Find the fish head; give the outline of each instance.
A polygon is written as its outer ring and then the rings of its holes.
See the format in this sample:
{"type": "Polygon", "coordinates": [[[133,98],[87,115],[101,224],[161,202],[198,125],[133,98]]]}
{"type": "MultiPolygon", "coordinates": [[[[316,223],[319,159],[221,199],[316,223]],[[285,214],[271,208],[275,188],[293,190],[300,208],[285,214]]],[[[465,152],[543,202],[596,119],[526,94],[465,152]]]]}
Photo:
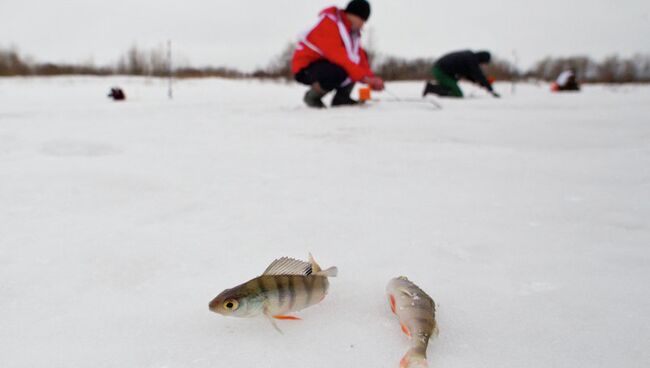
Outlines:
{"type": "Polygon", "coordinates": [[[408,286],[410,282],[406,277],[402,276],[391,279],[387,285],[386,290],[388,294],[395,292],[395,290],[403,289],[408,286]]]}
{"type": "Polygon", "coordinates": [[[410,281],[404,277],[399,277],[391,280],[388,284],[386,288],[386,292],[388,296],[392,299],[390,303],[394,303],[398,300],[403,300],[404,303],[407,303],[411,297],[410,289],[412,288],[410,281]]]}
{"type": "Polygon", "coordinates": [[[239,317],[250,317],[256,314],[260,308],[254,302],[245,291],[240,288],[236,288],[232,289],[227,289],[222,292],[209,303],[209,309],[213,312],[226,316],[239,317]]]}

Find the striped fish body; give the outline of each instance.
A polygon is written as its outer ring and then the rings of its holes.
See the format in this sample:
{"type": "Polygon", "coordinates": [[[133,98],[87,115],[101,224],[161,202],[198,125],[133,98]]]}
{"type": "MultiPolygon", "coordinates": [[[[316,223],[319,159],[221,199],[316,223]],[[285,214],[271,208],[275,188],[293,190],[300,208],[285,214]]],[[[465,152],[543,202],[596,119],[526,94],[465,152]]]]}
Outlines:
{"type": "MultiPolygon", "coordinates": [[[[301,310],[318,303],[324,299],[328,290],[329,284],[327,277],[312,275],[307,276],[295,275],[262,275],[232,290],[236,294],[245,294],[251,303],[266,307],[266,312],[272,316],[282,315],[301,310]]],[[[256,314],[250,316],[255,316],[264,313],[264,308],[255,308],[256,314]]]]}
{"type": "Polygon", "coordinates": [[[401,360],[400,367],[405,368],[427,367],[426,358],[426,352],[429,340],[432,335],[438,331],[435,316],[435,304],[432,298],[405,277],[399,277],[391,280],[387,286],[387,294],[392,312],[398,317],[403,332],[410,337],[411,343],[411,347],[401,360]]]}
{"type": "MultiPolygon", "coordinates": [[[[262,275],[236,287],[224,291],[211,301],[209,307],[212,311],[226,316],[243,317],[252,317],[263,315],[271,319],[297,319],[299,318],[286,315],[291,312],[299,311],[322,301],[326,295],[329,287],[328,277],[336,276],[337,270],[334,266],[326,270],[322,270],[310,255],[310,262],[304,262],[284,257],[273,262],[262,275]]],[[[275,323],[271,320],[276,328],[275,323]]]]}

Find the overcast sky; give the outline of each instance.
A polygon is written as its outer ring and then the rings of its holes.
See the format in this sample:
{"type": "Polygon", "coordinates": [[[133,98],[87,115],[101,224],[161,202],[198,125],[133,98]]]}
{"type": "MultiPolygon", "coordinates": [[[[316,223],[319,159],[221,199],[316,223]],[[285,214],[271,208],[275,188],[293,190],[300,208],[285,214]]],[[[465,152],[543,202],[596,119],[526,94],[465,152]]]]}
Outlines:
{"type": "MultiPolygon", "coordinates": [[[[157,47],[172,39],[176,61],[183,60],[196,66],[223,65],[248,70],[265,65],[303,31],[313,25],[320,10],[329,5],[345,6],[348,1],[296,0],[203,0],[57,0],[0,0],[0,47],[16,47],[20,52],[40,61],[114,63],[133,43],[145,48],[157,47]]],[[[539,0],[460,0],[452,1],[422,0],[372,0],[372,16],[366,26],[366,36],[371,35],[373,46],[379,53],[409,57],[431,57],[453,50],[468,48],[492,50],[498,56],[512,58],[514,49],[519,56],[519,65],[525,67],[545,56],[589,55],[599,58],[614,53],[629,56],[635,53],[650,53],[650,0],[539,0]]]]}

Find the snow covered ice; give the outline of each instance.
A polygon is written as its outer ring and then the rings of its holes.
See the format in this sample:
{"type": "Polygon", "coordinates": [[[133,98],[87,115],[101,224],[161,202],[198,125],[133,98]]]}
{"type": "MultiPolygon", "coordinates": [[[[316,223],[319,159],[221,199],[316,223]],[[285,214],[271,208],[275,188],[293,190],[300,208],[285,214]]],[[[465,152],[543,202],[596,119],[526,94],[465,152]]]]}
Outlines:
{"type": "MultiPolygon", "coordinates": [[[[547,85],[519,85],[514,96],[507,84],[496,85],[504,97],[497,101],[466,85],[462,87],[475,97],[463,101],[441,100],[443,111],[422,103],[379,102],[373,106],[315,111],[302,106],[303,87],[293,84],[212,79],[175,81],[174,100],[167,100],[165,80],[117,77],[0,78],[0,364],[3,368],[34,367],[396,367],[408,344],[391,312],[383,290],[390,277],[406,275],[437,301],[440,336],[432,339],[428,352],[430,367],[592,367],[647,367],[650,362],[649,283],[650,273],[650,86],[586,86],[581,94],[550,94],[547,85]],[[230,319],[210,312],[207,303],[224,289],[259,275],[273,259],[283,256],[305,259],[310,251],[322,265],[337,265],[340,277],[330,279],[330,293],[322,303],[298,313],[304,321],[278,321],[285,334],[280,336],[265,319],[230,319]],[[126,90],[127,102],[115,103],[104,96],[116,84],[126,90]]],[[[388,83],[389,90],[402,97],[418,97],[423,83],[388,83]]]]}

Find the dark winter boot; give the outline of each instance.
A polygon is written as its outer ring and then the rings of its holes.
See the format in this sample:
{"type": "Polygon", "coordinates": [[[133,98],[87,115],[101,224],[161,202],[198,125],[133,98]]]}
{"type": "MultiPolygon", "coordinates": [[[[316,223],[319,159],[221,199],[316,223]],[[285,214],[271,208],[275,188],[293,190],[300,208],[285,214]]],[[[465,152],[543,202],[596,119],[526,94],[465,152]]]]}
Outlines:
{"type": "Polygon", "coordinates": [[[432,93],[433,93],[433,84],[427,81],[426,83],[425,81],[425,87],[422,93],[422,97],[425,97],[427,94],[432,93]]]}
{"type": "Polygon", "coordinates": [[[303,100],[307,106],[314,108],[327,108],[324,104],[321,99],[324,97],[327,92],[322,90],[319,84],[314,84],[305,94],[303,100]]]}
{"type": "Polygon", "coordinates": [[[452,91],[443,86],[437,84],[429,83],[431,82],[426,82],[422,95],[424,97],[428,94],[435,94],[439,96],[453,96],[452,91]]]}
{"type": "Polygon", "coordinates": [[[354,87],[354,83],[350,83],[350,84],[344,87],[339,88],[336,93],[331,102],[331,106],[336,106],[355,105],[359,103],[358,101],[351,98],[350,95],[354,87]]]}

